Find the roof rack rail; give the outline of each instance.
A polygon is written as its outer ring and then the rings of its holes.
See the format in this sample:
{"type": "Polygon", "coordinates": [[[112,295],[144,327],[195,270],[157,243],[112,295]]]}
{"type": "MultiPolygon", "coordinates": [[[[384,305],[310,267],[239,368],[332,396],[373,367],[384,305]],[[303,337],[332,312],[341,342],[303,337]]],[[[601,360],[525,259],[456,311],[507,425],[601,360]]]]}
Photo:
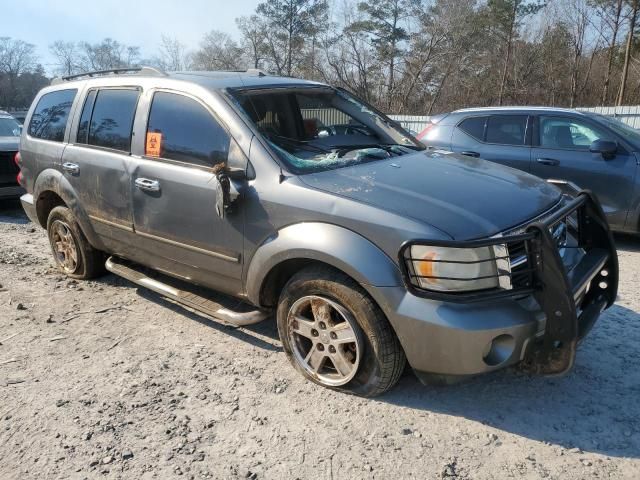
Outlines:
{"type": "Polygon", "coordinates": [[[255,68],[251,68],[244,71],[247,73],[249,73],[257,75],[259,77],[269,76],[267,75],[269,74],[260,69],[255,68]]]}
{"type": "Polygon", "coordinates": [[[98,76],[117,75],[129,73],[134,73],[138,75],[161,76],[166,76],[167,74],[163,71],[153,67],[144,66],[140,67],[118,68],[85,72],[79,74],[57,77],[52,80],[51,85],[56,85],[66,81],[68,81],[86,77],[92,78],[98,76]]]}

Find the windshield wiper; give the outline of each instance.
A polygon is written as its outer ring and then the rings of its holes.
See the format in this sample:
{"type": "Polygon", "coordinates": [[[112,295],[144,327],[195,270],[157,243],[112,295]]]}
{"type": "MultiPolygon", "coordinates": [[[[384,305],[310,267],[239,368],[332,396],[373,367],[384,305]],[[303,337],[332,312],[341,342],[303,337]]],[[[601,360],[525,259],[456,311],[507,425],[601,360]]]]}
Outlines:
{"type": "Polygon", "coordinates": [[[332,153],[332,150],[327,149],[310,144],[309,142],[296,139],[275,134],[265,134],[270,138],[276,143],[280,142],[285,144],[289,144],[290,146],[299,147],[304,150],[322,153],[332,153]]]}
{"type": "Polygon", "coordinates": [[[364,144],[362,145],[352,145],[344,147],[340,147],[336,146],[338,153],[339,159],[348,153],[356,150],[373,149],[379,149],[384,151],[390,154],[397,154],[399,153],[393,150],[394,145],[384,144],[364,144]]]}

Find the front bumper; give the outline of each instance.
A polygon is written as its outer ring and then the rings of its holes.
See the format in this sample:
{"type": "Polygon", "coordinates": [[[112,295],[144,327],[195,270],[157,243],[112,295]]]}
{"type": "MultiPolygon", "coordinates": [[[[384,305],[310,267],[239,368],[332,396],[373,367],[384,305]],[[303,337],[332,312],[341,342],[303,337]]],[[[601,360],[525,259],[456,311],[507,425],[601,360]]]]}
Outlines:
{"type": "Polygon", "coordinates": [[[616,298],[618,283],[618,264],[613,239],[599,203],[589,192],[581,192],[577,197],[545,219],[529,225],[516,235],[501,237],[482,242],[507,243],[512,238],[525,241],[530,278],[522,288],[471,295],[422,295],[410,288],[394,287],[374,289],[371,293],[385,311],[399,338],[411,366],[423,378],[429,375],[466,376],[488,372],[521,362],[533,371],[545,374],[561,374],[570,370],[574,363],[577,343],[594,325],[602,311],[612,305],[616,298]],[[584,254],[568,272],[560,255],[557,239],[552,236],[552,229],[570,216],[578,222],[578,247],[584,254]]]}

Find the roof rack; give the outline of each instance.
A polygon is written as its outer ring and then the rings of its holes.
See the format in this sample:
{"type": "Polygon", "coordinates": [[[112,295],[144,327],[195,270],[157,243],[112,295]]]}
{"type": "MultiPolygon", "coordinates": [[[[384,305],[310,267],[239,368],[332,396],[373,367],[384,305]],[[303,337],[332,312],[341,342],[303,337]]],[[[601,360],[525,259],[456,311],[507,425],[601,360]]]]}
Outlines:
{"type": "Polygon", "coordinates": [[[162,70],[152,67],[144,66],[142,67],[118,68],[86,72],[78,74],[65,76],[61,77],[57,77],[52,80],[51,85],[56,85],[66,81],[68,81],[86,77],[92,78],[93,77],[100,76],[117,75],[129,73],[134,73],[137,75],[160,76],[166,76],[167,74],[162,70]]]}
{"type": "Polygon", "coordinates": [[[269,74],[260,69],[255,68],[245,70],[246,74],[247,73],[253,74],[259,77],[269,76],[267,75],[269,74]]]}

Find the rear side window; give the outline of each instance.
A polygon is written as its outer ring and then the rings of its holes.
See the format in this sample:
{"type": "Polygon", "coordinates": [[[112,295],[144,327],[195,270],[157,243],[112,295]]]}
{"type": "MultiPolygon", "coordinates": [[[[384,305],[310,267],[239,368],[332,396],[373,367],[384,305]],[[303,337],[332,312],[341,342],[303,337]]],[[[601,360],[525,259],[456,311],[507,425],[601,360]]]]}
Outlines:
{"type": "Polygon", "coordinates": [[[487,124],[486,142],[489,143],[508,145],[524,145],[527,121],[527,115],[498,115],[489,117],[487,124]]]}
{"type": "Polygon", "coordinates": [[[37,105],[31,118],[28,130],[28,134],[33,137],[41,139],[59,142],[63,141],[69,113],[77,91],[76,89],[56,91],[43,95],[37,105]]]}
{"type": "Polygon", "coordinates": [[[194,99],[182,95],[163,92],[158,92],[154,94],[149,117],[145,152],[147,156],[159,157],[207,167],[226,162],[229,150],[230,138],[225,129],[221,126],[207,109],[194,99]]]}
{"type": "Polygon", "coordinates": [[[475,139],[479,141],[484,141],[484,134],[485,126],[487,118],[485,115],[481,117],[471,117],[466,119],[459,124],[459,128],[466,133],[475,139]]]}
{"type": "MultiPolygon", "coordinates": [[[[88,144],[96,146],[128,152],[130,151],[133,121],[140,92],[136,89],[105,89],[98,91],[93,108],[88,133],[88,144]]],[[[84,108],[89,108],[87,101],[84,108]]],[[[84,109],[82,116],[86,119],[84,109]]]]}

